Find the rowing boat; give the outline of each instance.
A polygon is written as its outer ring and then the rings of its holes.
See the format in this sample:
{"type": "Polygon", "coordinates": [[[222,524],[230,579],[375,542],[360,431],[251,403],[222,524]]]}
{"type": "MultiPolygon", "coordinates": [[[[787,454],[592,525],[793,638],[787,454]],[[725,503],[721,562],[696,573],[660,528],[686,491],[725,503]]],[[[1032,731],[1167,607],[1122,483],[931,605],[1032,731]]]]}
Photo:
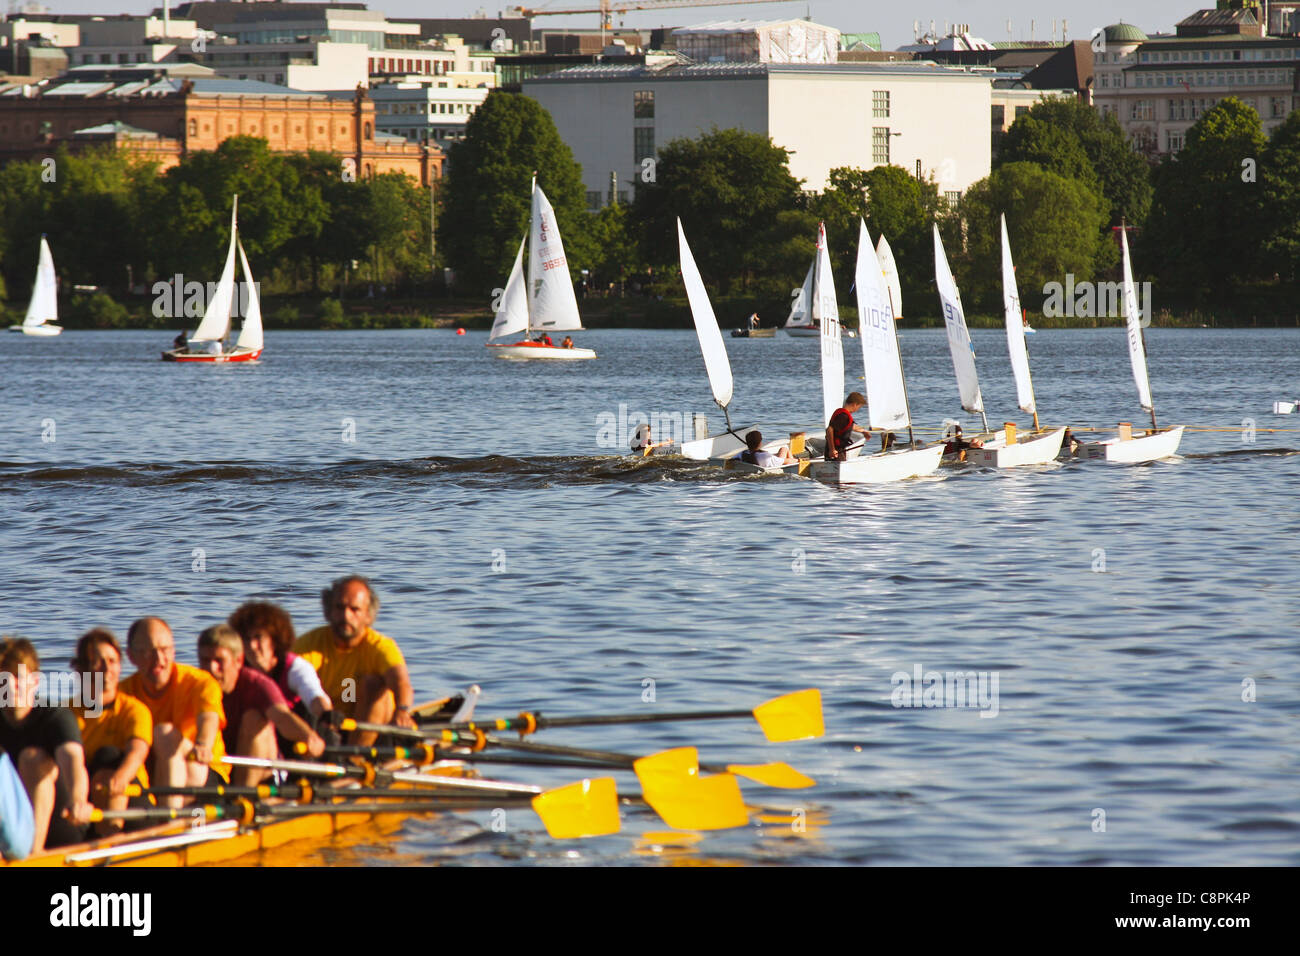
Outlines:
{"type": "MultiPolygon", "coordinates": [[[[220,820],[213,822],[178,819],[139,830],[54,849],[20,861],[0,862],[0,867],[119,866],[180,867],[239,862],[249,856],[300,841],[310,841],[310,853],[321,840],[329,840],[339,833],[366,823],[380,827],[394,819],[396,815],[373,808],[351,812],[324,811],[309,812],[286,819],[220,820]]],[[[452,720],[467,720],[472,716],[478,688],[472,688],[466,696],[434,700],[413,709],[415,720],[431,725],[452,720]]],[[[477,775],[471,766],[460,760],[440,760],[420,770],[435,786],[437,777],[465,779],[477,775]]],[[[348,799],[345,785],[325,802],[340,803],[348,799]]],[[[385,768],[392,770],[416,769],[408,762],[391,761],[385,768]]],[[[398,781],[396,787],[411,787],[398,781]]],[[[402,808],[403,817],[412,811],[402,808]]],[[[305,862],[306,852],[297,858],[305,862]]]]}

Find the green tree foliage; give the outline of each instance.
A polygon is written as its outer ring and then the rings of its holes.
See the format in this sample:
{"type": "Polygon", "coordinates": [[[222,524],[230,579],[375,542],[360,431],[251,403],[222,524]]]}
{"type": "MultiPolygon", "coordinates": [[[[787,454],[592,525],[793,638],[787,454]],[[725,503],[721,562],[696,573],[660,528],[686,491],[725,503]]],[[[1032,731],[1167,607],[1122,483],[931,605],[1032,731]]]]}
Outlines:
{"type": "Polygon", "coordinates": [[[957,242],[956,220],[933,180],[919,181],[906,170],[896,166],[879,166],[869,169],[839,167],[830,171],[828,188],[812,203],[813,210],[826,224],[836,276],[843,296],[851,289],[856,264],[859,219],[865,220],[872,242],[878,242],[882,234],[887,238],[898,266],[904,301],[902,315],[918,295],[932,296],[933,258],[931,224],[938,221],[947,241],[957,242]]]}
{"type": "Polygon", "coordinates": [[[1023,162],[1003,165],[968,190],[961,204],[967,232],[966,254],[958,257],[949,245],[950,260],[957,260],[958,281],[967,304],[979,303],[983,308],[998,309],[1001,302],[1000,215],[1005,213],[1017,272],[1017,283],[1023,298],[1030,302],[1048,282],[1064,282],[1067,273],[1072,273],[1079,282],[1093,279],[1101,243],[1111,241],[1100,234],[1108,211],[1102,197],[1083,183],[1046,170],[1034,163],[1023,162]]]}
{"type": "Polygon", "coordinates": [[[1184,290],[1206,290],[1223,295],[1250,272],[1257,272],[1262,239],[1257,211],[1261,200],[1261,187],[1242,165],[1246,161],[1256,165],[1264,152],[1265,140],[1258,112],[1231,96],[1201,116],[1188,131],[1184,150],[1166,160],[1157,171],[1153,206],[1141,244],[1141,262],[1184,290]]]}
{"type": "Polygon", "coordinates": [[[503,284],[529,222],[530,186],[534,173],[556,213],[571,273],[589,264],[593,256],[581,169],[559,135],[548,112],[532,98],[494,90],[474,113],[466,127],[465,138],[451,146],[446,177],[441,189],[443,208],[438,224],[438,246],[457,276],[458,287],[463,291],[483,292],[503,284]]]}
{"type": "Polygon", "coordinates": [[[658,270],[675,269],[678,259],[676,220],[679,215],[705,281],[718,283],[723,294],[739,289],[747,292],[784,294],[791,285],[799,286],[814,251],[816,220],[806,210],[800,182],[791,175],[788,166],[789,151],[774,145],[768,137],[736,129],[714,130],[695,139],[674,139],[659,151],[652,181],[638,183],[632,213],[646,263],[658,270]]]}
{"type": "Polygon", "coordinates": [[[1282,125],[1276,129],[1258,164],[1258,188],[1260,192],[1259,217],[1257,223],[1262,239],[1261,271],[1265,277],[1274,275],[1291,284],[1300,278],[1300,110],[1290,114],[1282,125]]]}
{"type": "Polygon", "coordinates": [[[1102,116],[1093,108],[1075,98],[1052,98],[1036,104],[1013,124],[1002,143],[997,165],[1019,162],[1034,162],[1053,172],[1082,181],[1103,194],[1109,207],[1107,226],[1118,224],[1122,217],[1132,224],[1143,224],[1150,210],[1152,191],[1149,166],[1144,158],[1132,148],[1113,115],[1102,116]]]}

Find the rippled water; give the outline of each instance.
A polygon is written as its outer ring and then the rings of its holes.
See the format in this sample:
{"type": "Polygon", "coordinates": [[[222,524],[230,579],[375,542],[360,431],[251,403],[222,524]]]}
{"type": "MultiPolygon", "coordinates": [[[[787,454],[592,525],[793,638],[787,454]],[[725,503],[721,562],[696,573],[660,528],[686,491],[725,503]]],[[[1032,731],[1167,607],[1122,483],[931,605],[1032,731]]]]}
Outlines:
{"type": "MultiPolygon", "coordinates": [[[[302,629],[319,623],[318,588],[345,570],[372,575],[385,599],[378,627],[400,641],[423,697],[477,680],[486,692],[482,715],[536,707],[553,714],[747,706],[811,685],[823,689],[828,733],[822,741],[768,746],[750,721],[547,733],[546,740],[644,752],[692,742],[706,761],[787,760],[820,781],[812,792],[745,789],[751,801],[807,813],[804,834],[773,815],[749,828],[671,840],[649,812],[631,808],[617,837],[552,842],[529,811],[509,811],[505,833],[491,831],[487,812],[403,823],[396,835],[323,850],[326,858],[378,862],[452,861],[488,864],[699,860],[927,864],[1300,864],[1300,795],[1297,791],[1300,443],[1299,418],[1270,415],[1272,401],[1300,396],[1297,331],[1147,330],[1160,421],[1237,429],[1186,433],[1180,458],[1135,468],[1079,462],[1005,473],[959,470],[893,486],[841,491],[785,477],[732,478],[679,459],[636,461],[600,445],[600,415],[705,411],[712,407],[693,333],[660,331],[585,332],[600,359],[563,368],[492,361],[480,335],[444,332],[272,333],[260,365],[196,368],[157,362],[166,334],[70,332],[49,342],[0,335],[0,572],[5,600],[0,629],[36,638],[48,662],[59,664],[82,629],[157,612],[173,623],[183,660],[194,661],[191,638],[252,594],[285,602],[302,629]],[[998,710],[892,707],[892,674],[921,670],[997,672],[998,710]]],[[[1120,329],[1039,332],[1030,343],[1043,423],[1141,423],[1120,329]]],[[[734,420],[777,426],[816,419],[821,409],[816,340],[728,340],[737,379],[734,420]]],[[[907,331],[902,342],[915,419],[929,427],[961,414],[942,330],[907,331]]],[[[1014,412],[1014,392],[1002,334],[974,331],[990,422],[1014,412]]],[[[573,779],[572,770],[512,774],[548,785],[573,779]]],[[[862,361],[846,341],[851,382],[862,361]]]]}

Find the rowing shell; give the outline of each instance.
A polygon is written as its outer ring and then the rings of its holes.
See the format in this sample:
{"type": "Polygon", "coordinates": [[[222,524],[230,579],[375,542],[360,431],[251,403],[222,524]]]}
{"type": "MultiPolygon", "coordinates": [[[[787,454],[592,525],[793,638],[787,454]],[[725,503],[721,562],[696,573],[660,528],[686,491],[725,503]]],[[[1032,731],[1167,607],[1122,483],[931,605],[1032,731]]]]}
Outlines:
{"type": "MultiPolygon", "coordinates": [[[[183,820],[171,821],[149,828],[55,849],[20,861],[0,862],[0,867],[119,866],[179,867],[235,862],[248,855],[281,847],[295,841],[319,840],[364,823],[394,818],[395,814],[366,810],[353,813],[320,812],[242,827],[234,820],[195,825],[183,820]]],[[[464,696],[463,701],[447,697],[418,706],[411,711],[416,719],[433,724],[447,719],[466,720],[471,717],[480,691],[475,685],[464,696]],[[444,709],[454,700],[458,707],[453,713],[444,709]]],[[[418,773],[402,774],[408,782],[420,777],[450,777],[465,780],[474,776],[474,770],[461,761],[441,760],[418,773]]],[[[345,800],[346,788],[341,787],[336,803],[345,800]]],[[[403,765],[395,761],[385,769],[400,770],[403,765]]]]}

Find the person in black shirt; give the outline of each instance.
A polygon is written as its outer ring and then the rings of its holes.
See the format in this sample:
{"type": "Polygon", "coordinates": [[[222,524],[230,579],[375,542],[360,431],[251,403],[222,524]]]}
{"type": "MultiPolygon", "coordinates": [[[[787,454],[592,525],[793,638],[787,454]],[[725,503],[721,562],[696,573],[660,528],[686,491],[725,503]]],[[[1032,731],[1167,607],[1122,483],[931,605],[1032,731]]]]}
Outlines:
{"type": "Polygon", "coordinates": [[[0,639],[0,697],[0,746],[14,758],[21,778],[31,800],[35,826],[32,853],[38,853],[48,847],[68,845],[83,840],[93,807],[88,801],[88,779],[76,716],[66,707],[49,706],[49,700],[36,707],[35,693],[39,678],[39,659],[31,642],[20,638],[0,639]]]}

